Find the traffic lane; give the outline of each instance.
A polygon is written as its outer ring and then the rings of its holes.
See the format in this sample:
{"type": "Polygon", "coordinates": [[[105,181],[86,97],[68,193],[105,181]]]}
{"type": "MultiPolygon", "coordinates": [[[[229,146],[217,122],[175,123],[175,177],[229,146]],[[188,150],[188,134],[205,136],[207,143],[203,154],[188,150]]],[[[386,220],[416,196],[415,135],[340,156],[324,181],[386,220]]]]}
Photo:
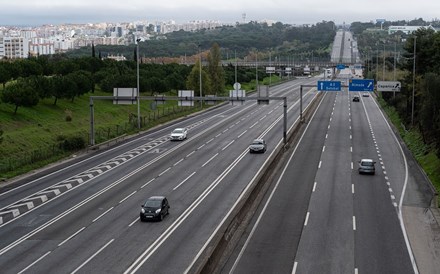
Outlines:
{"type": "MultiPolygon", "coordinates": [[[[200,205],[188,218],[170,237],[150,258],[140,265],[139,272],[144,273],[174,273],[184,272],[193,260],[199,251],[203,246],[229,211],[234,203],[238,202],[239,197],[244,193],[244,189],[257,174],[262,165],[263,155],[251,154],[244,150],[244,158],[223,178],[219,184],[200,205]]],[[[211,168],[216,168],[213,163],[211,168]]],[[[205,171],[210,172],[209,168],[205,171]]]]}
{"type": "Polygon", "coordinates": [[[337,93],[334,105],[334,109],[327,127],[327,133],[319,166],[316,176],[316,188],[311,197],[307,215],[295,260],[294,273],[352,273],[354,269],[354,232],[353,201],[351,181],[351,164],[349,114],[349,104],[347,92],[337,93]]]}
{"type": "Polygon", "coordinates": [[[377,164],[381,166],[385,173],[387,180],[390,184],[395,196],[395,202],[399,205],[401,198],[405,182],[407,179],[406,160],[403,156],[400,146],[394,134],[378,106],[376,100],[371,96],[369,97],[362,97],[362,102],[371,124],[371,129],[374,133],[373,140],[377,149],[379,152],[377,164]]]}
{"type": "Polygon", "coordinates": [[[328,102],[335,100],[329,95],[325,95],[315,115],[311,119],[304,135],[291,157],[282,174],[278,174],[271,187],[266,194],[251,222],[221,273],[290,273],[293,265],[293,260],[301,233],[309,199],[322,149],[325,133],[320,128],[327,126],[331,109],[328,102]]]}
{"type": "MultiPolygon", "coordinates": [[[[408,252],[398,218],[397,209],[397,205],[393,199],[394,195],[391,186],[387,184],[386,175],[381,165],[376,164],[376,175],[359,175],[355,169],[352,178],[355,192],[354,207],[357,227],[355,235],[356,251],[355,253],[356,267],[360,272],[371,273],[413,273],[408,252]]],[[[370,113],[358,111],[352,115],[353,119],[353,157],[354,161],[361,158],[371,158],[377,162],[382,152],[376,148],[373,137],[377,135],[377,131],[373,129],[367,117],[370,113]]],[[[388,139],[389,143],[393,143],[388,139]]]]}
{"type": "MultiPolygon", "coordinates": [[[[78,217],[81,216],[82,216],[83,219],[86,219],[86,214],[92,211],[88,211],[86,208],[86,212],[81,212],[81,210],[79,210],[73,214],[72,213],[72,218],[74,219],[78,218],[75,215],[76,214],[78,214],[78,217]]],[[[50,231],[49,230],[48,235],[52,235],[57,234],[55,233],[50,231]]],[[[63,229],[58,228],[59,232],[60,230],[62,231],[63,229]]],[[[104,208],[109,208],[110,206],[110,205],[106,207],[104,208]]],[[[93,208],[96,208],[96,206],[93,206],[93,208]]],[[[117,191],[118,193],[119,195],[119,191],[117,191]]],[[[77,230],[75,229],[74,229],[75,231],[77,230]]],[[[67,234],[70,235],[70,234],[71,233],[67,234]]],[[[163,193],[162,191],[161,193],[163,193]]],[[[113,196],[112,194],[111,196],[113,196]]],[[[48,237],[50,236],[46,236],[48,237]]]]}

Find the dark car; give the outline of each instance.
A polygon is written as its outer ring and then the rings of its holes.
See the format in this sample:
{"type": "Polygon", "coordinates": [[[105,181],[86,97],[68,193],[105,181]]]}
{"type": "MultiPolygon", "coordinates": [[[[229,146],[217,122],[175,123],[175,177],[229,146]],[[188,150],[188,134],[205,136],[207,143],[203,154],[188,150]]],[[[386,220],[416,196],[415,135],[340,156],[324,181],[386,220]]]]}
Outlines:
{"type": "Polygon", "coordinates": [[[359,102],[360,101],[360,97],[358,95],[354,95],[356,96],[353,96],[353,102],[359,102]]]}
{"type": "Polygon", "coordinates": [[[140,220],[142,221],[153,220],[157,220],[162,221],[164,217],[168,214],[169,214],[169,209],[170,207],[167,199],[163,196],[153,196],[149,198],[145,202],[142,206],[141,204],[140,220]]]}
{"type": "Polygon", "coordinates": [[[375,175],[375,161],[374,161],[371,159],[362,159],[359,161],[359,165],[358,170],[359,174],[364,174],[362,173],[371,174],[375,175]]]}
{"type": "Polygon", "coordinates": [[[249,148],[249,152],[252,153],[263,153],[265,152],[267,148],[265,140],[261,139],[256,139],[250,144],[249,148]]]}

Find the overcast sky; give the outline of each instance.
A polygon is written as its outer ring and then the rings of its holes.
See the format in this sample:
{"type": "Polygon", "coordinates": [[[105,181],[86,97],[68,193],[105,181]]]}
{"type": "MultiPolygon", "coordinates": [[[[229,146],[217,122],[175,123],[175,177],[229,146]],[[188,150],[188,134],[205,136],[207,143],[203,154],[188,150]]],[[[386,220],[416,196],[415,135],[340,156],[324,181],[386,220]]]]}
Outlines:
{"type": "Polygon", "coordinates": [[[179,23],[195,20],[218,20],[225,23],[243,22],[242,14],[246,14],[246,21],[273,20],[288,24],[307,24],[325,21],[333,21],[337,24],[348,23],[356,21],[367,22],[377,19],[398,20],[411,20],[417,18],[422,18],[427,22],[440,16],[440,0],[348,0],[344,1],[314,0],[178,0],[121,0],[117,1],[105,0],[0,0],[0,26],[11,25],[34,25],[72,23],[123,22],[132,22],[138,20],[146,20],[150,22],[168,20],[174,20],[179,23]]]}

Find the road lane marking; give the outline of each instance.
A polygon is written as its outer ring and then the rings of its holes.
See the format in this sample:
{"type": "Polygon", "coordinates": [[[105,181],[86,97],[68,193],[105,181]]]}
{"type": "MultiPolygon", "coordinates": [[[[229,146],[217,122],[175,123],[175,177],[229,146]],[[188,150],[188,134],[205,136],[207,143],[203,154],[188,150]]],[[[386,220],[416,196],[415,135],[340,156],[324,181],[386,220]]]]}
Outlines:
{"type": "Polygon", "coordinates": [[[174,164],[172,165],[175,166],[176,166],[184,160],[183,158],[181,159],[177,162],[174,164]]]}
{"type": "Polygon", "coordinates": [[[100,249],[94,254],[90,257],[82,264],[71,273],[71,274],[75,274],[77,272],[85,265],[95,257],[103,250],[115,240],[113,239],[112,239],[100,249]]]}
{"type": "Polygon", "coordinates": [[[234,140],[231,141],[231,142],[226,145],[226,146],[222,148],[222,152],[223,151],[227,148],[233,143],[236,141],[234,140]]]}
{"type": "Polygon", "coordinates": [[[318,167],[319,168],[321,168],[322,161],[320,161],[318,167]]]}
{"type": "Polygon", "coordinates": [[[208,144],[214,140],[214,138],[213,138],[209,140],[205,143],[208,144]]]}
{"type": "Polygon", "coordinates": [[[158,177],[159,177],[168,172],[171,168],[172,167],[168,167],[168,168],[159,174],[158,177]]]}
{"type": "Polygon", "coordinates": [[[202,166],[203,167],[204,167],[217,156],[220,154],[218,153],[216,153],[216,154],[206,161],[202,166]]]}
{"type": "Polygon", "coordinates": [[[180,186],[193,176],[196,172],[195,171],[191,174],[180,183],[175,187],[174,186],[173,191],[180,187],[180,186]]]}
{"type": "Polygon", "coordinates": [[[148,181],[148,182],[141,186],[141,189],[148,185],[156,179],[154,178],[148,181]]]}
{"type": "Polygon", "coordinates": [[[238,136],[237,138],[239,138],[247,132],[247,130],[246,130],[239,135],[238,136]]]}
{"type": "Polygon", "coordinates": [[[317,184],[317,182],[314,182],[314,184],[312,192],[315,192],[317,184]]]}
{"type": "Polygon", "coordinates": [[[356,218],[357,217],[353,216],[353,230],[356,231],[356,218]]]}
{"type": "Polygon", "coordinates": [[[220,133],[216,135],[215,138],[219,138],[217,137],[221,136],[222,133],[220,133]]]}
{"type": "Polygon", "coordinates": [[[322,152],[326,151],[325,150],[325,144],[322,149],[322,152]]]}
{"type": "Polygon", "coordinates": [[[296,273],[298,262],[296,261],[295,260],[293,268],[291,273],[293,274],[297,274],[296,273]]]}
{"type": "Polygon", "coordinates": [[[137,218],[128,225],[130,227],[136,223],[139,219],[139,217],[135,217],[137,218]]]}
{"type": "Polygon", "coordinates": [[[252,128],[258,124],[258,122],[256,122],[249,127],[250,128],[252,128]]]}
{"type": "Polygon", "coordinates": [[[192,151],[192,152],[186,155],[185,158],[187,158],[191,156],[191,155],[195,153],[195,151],[192,151]]]}
{"type": "Polygon", "coordinates": [[[99,219],[114,208],[115,207],[112,207],[110,208],[103,213],[93,220],[92,219],[92,223],[98,220],[99,219]]]}
{"type": "Polygon", "coordinates": [[[83,227],[76,232],[70,236],[60,243],[58,244],[58,248],[59,247],[74,237],[86,228],[87,227],[83,227]]]}
{"type": "Polygon", "coordinates": [[[120,201],[119,200],[119,204],[120,204],[133,195],[137,192],[137,190],[133,192],[126,197],[120,201]]]}
{"type": "Polygon", "coordinates": [[[30,268],[34,265],[40,261],[45,257],[51,253],[51,251],[49,251],[46,253],[38,259],[24,269],[17,273],[17,274],[21,274],[28,270],[30,268]]]}
{"type": "Polygon", "coordinates": [[[310,213],[311,212],[307,212],[304,224],[304,226],[307,226],[310,213]]]}
{"type": "Polygon", "coordinates": [[[354,184],[352,184],[352,194],[354,194],[355,193],[354,184]]]}
{"type": "Polygon", "coordinates": [[[205,144],[201,145],[201,146],[196,149],[199,150],[205,146],[207,144],[205,144]]]}

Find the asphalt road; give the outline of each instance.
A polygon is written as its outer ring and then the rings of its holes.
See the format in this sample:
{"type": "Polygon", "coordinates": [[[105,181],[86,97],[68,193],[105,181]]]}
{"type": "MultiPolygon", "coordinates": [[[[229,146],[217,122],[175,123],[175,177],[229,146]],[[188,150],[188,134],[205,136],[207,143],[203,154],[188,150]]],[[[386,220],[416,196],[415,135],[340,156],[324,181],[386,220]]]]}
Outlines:
{"type": "MultiPolygon", "coordinates": [[[[14,189],[3,189],[0,195],[0,268],[2,273],[169,273],[184,272],[243,191],[253,179],[276,146],[281,144],[283,101],[271,101],[269,105],[258,105],[253,101],[247,101],[243,104],[227,105],[138,136],[108,150],[92,153],[17,182],[14,189]],[[139,221],[140,205],[151,195],[166,195],[171,203],[170,215],[161,222],[143,223],[139,221]],[[266,138],[269,150],[263,155],[249,154],[247,146],[256,137],[266,138]],[[189,131],[188,139],[181,142],[172,142],[167,139],[169,134],[174,127],[187,127],[189,131]]],[[[299,117],[299,85],[313,83],[315,79],[300,79],[270,88],[271,96],[288,96],[288,127],[299,117]]],[[[316,96],[316,91],[304,89],[304,107],[316,96]]]]}
{"type": "Polygon", "coordinates": [[[267,194],[266,200],[255,215],[253,222],[242,238],[234,253],[223,269],[223,273],[415,273],[413,268],[398,216],[398,206],[404,186],[406,172],[404,159],[392,132],[372,97],[361,97],[361,102],[352,102],[351,96],[358,93],[344,91],[326,94],[309,124],[297,148],[293,153],[284,171],[267,194]],[[373,158],[376,162],[376,175],[360,175],[357,171],[357,161],[362,158],[373,158]]]}

